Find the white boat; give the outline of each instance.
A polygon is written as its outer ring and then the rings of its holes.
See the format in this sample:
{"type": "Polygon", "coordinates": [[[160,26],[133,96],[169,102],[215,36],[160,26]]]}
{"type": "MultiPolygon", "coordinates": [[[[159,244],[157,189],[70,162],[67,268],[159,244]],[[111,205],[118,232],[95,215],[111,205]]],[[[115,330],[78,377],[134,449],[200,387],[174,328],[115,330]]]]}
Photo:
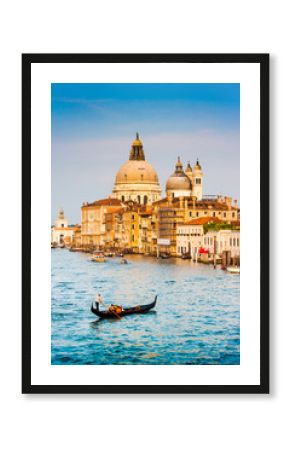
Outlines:
{"type": "Polygon", "coordinates": [[[91,260],[91,261],[96,262],[102,263],[106,261],[106,260],[103,253],[99,252],[95,252],[92,257],[91,260]]]}
{"type": "Polygon", "coordinates": [[[225,269],[230,273],[239,274],[240,272],[240,267],[229,266],[225,269]]]}

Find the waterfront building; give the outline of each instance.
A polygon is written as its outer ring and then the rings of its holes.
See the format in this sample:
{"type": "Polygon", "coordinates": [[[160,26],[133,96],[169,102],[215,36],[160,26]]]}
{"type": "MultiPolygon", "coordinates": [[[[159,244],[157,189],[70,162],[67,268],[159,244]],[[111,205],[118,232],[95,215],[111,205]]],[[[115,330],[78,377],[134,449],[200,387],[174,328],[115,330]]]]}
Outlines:
{"type": "Polygon", "coordinates": [[[138,207],[135,203],[127,206],[127,208],[123,211],[122,216],[123,234],[124,238],[122,243],[124,248],[134,253],[139,253],[140,246],[139,235],[139,218],[138,207]]]}
{"type": "Polygon", "coordinates": [[[193,196],[187,199],[184,199],[185,215],[185,221],[188,221],[194,218],[210,217],[214,218],[218,218],[224,222],[229,223],[239,220],[239,210],[236,199],[232,205],[232,197],[224,197],[220,195],[216,196],[205,196],[199,201],[193,196]]]}
{"type": "Polygon", "coordinates": [[[104,213],[105,235],[104,240],[105,246],[112,249],[117,248],[121,245],[122,237],[123,237],[122,232],[122,217],[123,207],[118,206],[110,208],[109,212],[104,213]]]}
{"type": "Polygon", "coordinates": [[[176,250],[176,229],[178,224],[184,222],[184,216],[185,212],[184,205],[184,197],[176,197],[171,199],[169,192],[168,194],[168,199],[164,199],[160,201],[157,207],[157,228],[158,238],[157,242],[158,246],[158,253],[168,253],[175,257],[177,253],[176,250]]]}
{"type": "MultiPolygon", "coordinates": [[[[193,219],[216,219],[229,224],[238,221],[240,214],[236,199],[232,205],[232,197],[212,196],[203,196],[203,175],[202,168],[198,160],[193,168],[188,162],[185,172],[179,156],[177,160],[174,173],[168,178],[166,185],[166,197],[161,199],[161,190],[156,171],[145,159],[143,145],[137,133],[129,154],[129,160],[123,164],[117,173],[113,190],[111,197],[91,203],[84,203],[82,207],[82,224],[81,241],[83,247],[111,248],[155,255],[161,252],[169,253],[173,256],[179,255],[177,240],[177,226],[188,222],[193,219]]],[[[182,244],[182,248],[186,246],[182,244]]]]}
{"type": "Polygon", "coordinates": [[[55,225],[51,229],[51,243],[53,244],[70,246],[75,238],[75,233],[80,231],[80,225],[69,225],[66,217],[65,217],[63,208],[59,208],[57,217],[55,221],[55,225]]]}
{"type": "Polygon", "coordinates": [[[145,254],[156,254],[157,249],[156,246],[157,242],[156,235],[153,231],[153,226],[154,224],[152,220],[153,214],[153,209],[151,206],[146,208],[140,209],[139,214],[139,252],[145,254]]]}
{"type": "Polygon", "coordinates": [[[123,202],[128,201],[133,201],[141,205],[151,204],[161,198],[161,190],[157,173],[151,164],[145,159],[145,155],[142,143],[137,132],[129,154],[129,160],[123,164],[117,173],[115,180],[115,184],[112,193],[112,197],[118,199],[123,202]]]}
{"type": "Polygon", "coordinates": [[[209,218],[203,217],[198,219],[194,219],[190,221],[177,226],[177,255],[182,257],[182,254],[190,254],[193,259],[197,257],[199,250],[202,248],[211,255],[217,255],[221,257],[224,252],[230,252],[231,257],[240,257],[240,237],[239,222],[227,224],[216,218],[209,218]]]}
{"type": "Polygon", "coordinates": [[[196,196],[180,196],[172,197],[171,192],[167,192],[167,198],[162,199],[152,205],[157,211],[157,232],[159,244],[159,252],[164,252],[169,253],[174,256],[181,253],[177,251],[176,233],[178,224],[184,223],[194,218],[204,219],[203,223],[218,220],[230,224],[238,221],[238,205],[232,206],[232,201],[230,197],[223,198],[219,196],[205,199],[198,201],[196,196]]]}
{"type": "Polygon", "coordinates": [[[82,216],[82,247],[105,247],[106,232],[105,214],[116,211],[116,208],[120,208],[122,205],[121,201],[115,198],[108,198],[89,203],[83,203],[81,210],[82,216]]]}
{"type": "Polygon", "coordinates": [[[213,230],[209,230],[204,237],[203,247],[211,254],[217,254],[221,256],[224,252],[230,252],[230,256],[233,258],[240,258],[240,230],[222,229],[218,231],[213,230]]]}

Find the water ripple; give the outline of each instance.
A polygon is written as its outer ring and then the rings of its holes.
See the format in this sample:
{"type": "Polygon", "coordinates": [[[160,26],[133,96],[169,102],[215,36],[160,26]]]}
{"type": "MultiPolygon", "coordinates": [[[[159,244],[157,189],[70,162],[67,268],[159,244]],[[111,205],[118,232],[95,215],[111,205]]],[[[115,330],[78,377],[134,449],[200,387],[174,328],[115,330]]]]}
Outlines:
{"type": "Polygon", "coordinates": [[[212,364],[240,364],[240,339],[239,276],[226,273],[218,269],[188,261],[170,259],[160,261],[150,257],[128,256],[130,264],[121,266],[119,257],[110,259],[104,264],[95,264],[90,261],[90,255],[69,252],[65,250],[58,249],[52,251],[52,349],[51,354],[52,364],[58,365],[111,364],[185,364],[207,365],[212,364]],[[151,302],[154,296],[158,294],[157,309],[145,315],[124,316],[121,320],[95,320],[90,311],[91,303],[97,292],[101,292],[107,304],[116,303],[126,306],[151,302]]]}

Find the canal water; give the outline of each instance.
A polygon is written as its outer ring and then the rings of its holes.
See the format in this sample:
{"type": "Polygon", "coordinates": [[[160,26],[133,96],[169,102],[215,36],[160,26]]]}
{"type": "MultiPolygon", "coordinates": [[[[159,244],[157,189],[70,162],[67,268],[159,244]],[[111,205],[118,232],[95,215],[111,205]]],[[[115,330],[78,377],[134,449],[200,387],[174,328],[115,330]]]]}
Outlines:
{"type": "Polygon", "coordinates": [[[175,259],[159,260],[155,258],[136,255],[128,256],[128,265],[120,264],[120,258],[108,258],[106,263],[95,263],[90,260],[91,255],[71,252],[65,249],[53,249],[52,254],[52,313],[51,362],[56,365],[69,365],[148,364],[190,364],[207,365],[212,364],[235,365],[240,363],[240,276],[224,272],[220,269],[186,260],[175,259]],[[127,306],[150,303],[158,295],[156,309],[144,315],[125,316],[121,319],[101,320],[90,312],[91,303],[99,291],[102,295],[105,303],[109,305],[113,303],[127,306]]]}

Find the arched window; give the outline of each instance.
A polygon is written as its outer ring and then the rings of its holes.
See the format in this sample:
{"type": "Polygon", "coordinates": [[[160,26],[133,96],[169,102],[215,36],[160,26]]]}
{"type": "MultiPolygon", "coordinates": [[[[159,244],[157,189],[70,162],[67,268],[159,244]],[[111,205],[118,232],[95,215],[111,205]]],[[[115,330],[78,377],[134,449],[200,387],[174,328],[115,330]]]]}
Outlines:
{"type": "Polygon", "coordinates": [[[146,205],[148,200],[148,198],[145,194],[144,198],[143,203],[144,201],[144,205],[146,205]]]}
{"type": "Polygon", "coordinates": [[[121,200],[123,203],[125,201],[125,197],[126,196],[122,195],[121,200]]]}
{"type": "Polygon", "coordinates": [[[137,198],[138,198],[138,203],[141,204],[141,198],[139,194],[137,198]]]}

